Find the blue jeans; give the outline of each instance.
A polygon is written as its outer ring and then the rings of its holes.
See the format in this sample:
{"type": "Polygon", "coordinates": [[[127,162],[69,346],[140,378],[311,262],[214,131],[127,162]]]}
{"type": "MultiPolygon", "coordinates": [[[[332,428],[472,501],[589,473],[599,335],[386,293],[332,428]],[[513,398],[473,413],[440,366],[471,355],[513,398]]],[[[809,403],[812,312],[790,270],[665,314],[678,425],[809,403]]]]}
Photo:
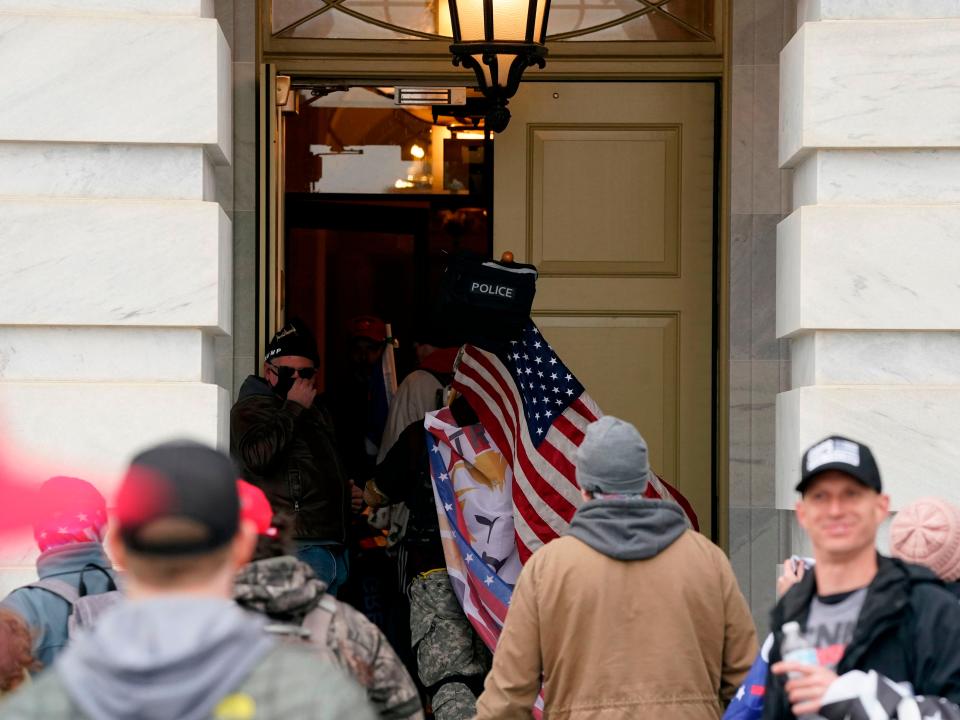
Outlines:
{"type": "Polygon", "coordinates": [[[318,579],[327,584],[327,592],[335,596],[349,575],[349,561],[347,552],[342,546],[306,541],[296,541],[296,556],[313,569],[318,579]]]}

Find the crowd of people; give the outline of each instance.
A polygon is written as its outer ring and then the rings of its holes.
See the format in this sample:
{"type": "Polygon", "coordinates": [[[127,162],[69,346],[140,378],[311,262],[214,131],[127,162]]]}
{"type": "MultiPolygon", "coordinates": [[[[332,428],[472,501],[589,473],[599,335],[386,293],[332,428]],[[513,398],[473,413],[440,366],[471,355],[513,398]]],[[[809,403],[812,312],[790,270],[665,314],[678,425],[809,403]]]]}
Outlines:
{"type": "Polygon", "coordinates": [[[892,558],[877,553],[877,536],[891,509],[875,458],[867,445],[836,435],[813,445],[802,457],[795,518],[810,540],[813,557],[785,560],[769,636],[759,651],[754,622],[725,554],[691,527],[677,504],[643,496],[651,476],[646,441],[631,424],[608,415],[588,426],[574,458],[582,500],[565,535],[534,552],[520,573],[496,650],[492,655],[463,613],[447,572],[423,427],[424,414],[448,405],[461,427],[478,422],[469,404],[448,394],[457,353],[427,327],[417,332],[418,369],[406,376],[389,406],[380,400],[373,380],[387,337],[382,321],[365,316],[351,322],[357,378],[326,398],[315,383],[319,358],[315,338],[302,323],[289,323],[270,341],[261,374],[248,377],[231,412],[230,455],[187,440],[145,449],[130,462],[111,507],[94,485],[75,477],[52,477],[40,487],[33,535],[38,547],[37,578],[0,602],[0,709],[2,718],[196,720],[367,718],[403,719],[598,718],[738,719],[960,718],[960,509],[941,499],[926,498],[898,511],[890,527],[892,558]],[[356,583],[365,573],[378,582],[356,583]]]}

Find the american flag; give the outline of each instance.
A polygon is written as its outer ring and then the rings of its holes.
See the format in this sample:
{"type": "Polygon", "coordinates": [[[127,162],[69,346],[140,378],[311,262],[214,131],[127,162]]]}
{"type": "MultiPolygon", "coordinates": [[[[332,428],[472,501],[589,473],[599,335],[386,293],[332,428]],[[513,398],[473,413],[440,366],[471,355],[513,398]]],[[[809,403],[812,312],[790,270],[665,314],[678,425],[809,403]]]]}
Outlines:
{"type": "MultiPolygon", "coordinates": [[[[602,412],[577,379],[555,353],[531,320],[518,338],[503,352],[495,354],[471,345],[465,346],[453,384],[454,388],[466,398],[495,445],[513,469],[512,491],[517,548],[523,562],[539,547],[562,534],[582,500],[575,476],[574,456],[589,424],[602,416],[602,412]]],[[[696,515],[688,501],[676,490],[651,473],[646,496],[657,499],[673,499],[683,508],[694,529],[698,528],[696,515]]]]}

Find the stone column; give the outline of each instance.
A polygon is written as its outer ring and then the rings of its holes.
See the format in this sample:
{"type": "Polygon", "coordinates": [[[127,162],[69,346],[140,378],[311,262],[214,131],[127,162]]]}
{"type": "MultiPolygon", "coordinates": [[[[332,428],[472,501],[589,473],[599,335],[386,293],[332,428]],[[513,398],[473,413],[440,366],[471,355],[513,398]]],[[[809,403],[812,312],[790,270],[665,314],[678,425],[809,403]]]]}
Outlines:
{"type": "MultiPolygon", "coordinates": [[[[213,0],[0,0],[0,62],[6,80],[0,84],[0,429],[4,451],[40,473],[70,474],[91,479],[109,495],[130,455],[149,443],[182,436],[225,446],[230,394],[215,382],[215,345],[228,346],[233,316],[231,223],[218,198],[217,177],[228,177],[232,154],[232,93],[230,48],[214,16],[213,0]]],[[[33,543],[4,543],[0,556],[0,571],[23,567],[23,572],[0,575],[0,591],[30,572],[33,543]]]]}
{"type": "Polygon", "coordinates": [[[792,343],[792,389],[777,396],[777,506],[786,509],[793,506],[801,452],[810,444],[831,433],[847,434],[872,446],[895,509],[923,495],[935,494],[960,502],[960,4],[954,0],[823,0],[801,3],[798,31],[781,54],[780,161],[783,168],[794,168],[793,212],[778,225],[777,334],[792,343]]]}

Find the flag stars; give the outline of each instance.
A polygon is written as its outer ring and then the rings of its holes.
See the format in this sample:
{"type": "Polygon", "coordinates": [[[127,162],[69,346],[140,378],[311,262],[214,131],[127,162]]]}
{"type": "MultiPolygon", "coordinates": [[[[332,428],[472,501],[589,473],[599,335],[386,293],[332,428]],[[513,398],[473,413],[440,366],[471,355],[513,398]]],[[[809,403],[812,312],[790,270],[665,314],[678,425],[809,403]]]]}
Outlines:
{"type": "Polygon", "coordinates": [[[542,428],[538,427],[537,430],[537,434],[541,436],[545,433],[544,432],[542,428]]]}
{"type": "Polygon", "coordinates": [[[453,509],[453,505],[449,503],[444,504],[444,508],[447,512],[451,512],[453,509]]]}
{"type": "Polygon", "coordinates": [[[439,476],[440,481],[444,481],[448,480],[449,475],[445,473],[441,473],[439,476]]]}
{"type": "Polygon", "coordinates": [[[538,364],[542,364],[543,361],[541,357],[540,358],[539,356],[535,358],[535,362],[538,364]]]}
{"type": "Polygon", "coordinates": [[[543,371],[538,371],[537,374],[539,378],[543,378],[544,376],[544,375],[543,371]]]}
{"type": "Polygon", "coordinates": [[[556,380],[558,379],[558,374],[556,373],[551,373],[551,379],[556,380]]]}
{"type": "Polygon", "coordinates": [[[493,584],[494,580],[493,576],[488,574],[485,580],[485,584],[489,586],[493,584]]]}
{"type": "Polygon", "coordinates": [[[558,399],[555,402],[556,405],[561,406],[562,406],[563,403],[562,400],[558,399]]]}
{"type": "Polygon", "coordinates": [[[551,389],[554,394],[558,394],[559,392],[559,388],[555,386],[551,389]]]}
{"type": "Polygon", "coordinates": [[[532,374],[532,369],[528,367],[529,368],[526,368],[524,372],[528,375],[532,374]]]}
{"type": "Polygon", "coordinates": [[[548,410],[546,410],[545,413],[544,413],[547,418],[552,417],[553,414],[552,411],[548,410]]]}
{"type": "Polygon", "coordinates": [[[568,396],[572,396],[574,395],[574,391],[571,389],[567,389],[566,391],[566,395],[568,396]]]}
{"type": "Polygon", "coordinates": [[[551,365],[556,365],[558,362],[557,358],[555,357],[551,357],[550,362],[551,365]]]}
{"type": "Polygon", "coordinates": [[[538,341],[534,343],[534,347],[538,349],[539,349],[542,347],[542,343],[538,341]]]}
{"type": "Polygon", "coordinates": [[[572,375],[569,373],[568,372],[565,376],[565,380],[569,382],[570,381],[573,379],[572,375]]]}

